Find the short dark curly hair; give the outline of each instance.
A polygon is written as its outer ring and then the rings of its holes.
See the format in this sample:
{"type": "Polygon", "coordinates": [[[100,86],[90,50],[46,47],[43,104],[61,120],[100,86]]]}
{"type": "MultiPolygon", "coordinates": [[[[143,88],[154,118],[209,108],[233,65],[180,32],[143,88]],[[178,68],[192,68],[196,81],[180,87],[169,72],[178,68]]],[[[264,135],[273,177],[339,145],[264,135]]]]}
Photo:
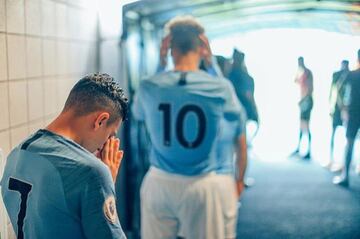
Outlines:
{"type": "Polygon", "coordinates": [[[81,116],[101,110],[105,110],[109,112],[110,116],[108,123],[109,125],[119,119],[125,120],[127,116],[128,104],[128,100],[125,96],[124,91],[115,81],[114,78],[107,74],[103,73],[97,73],[88,75],[79,80],[72,89],[65,103],[63,111],[64,112],[70,109],[74,109],[76,115],[81,116]]]}

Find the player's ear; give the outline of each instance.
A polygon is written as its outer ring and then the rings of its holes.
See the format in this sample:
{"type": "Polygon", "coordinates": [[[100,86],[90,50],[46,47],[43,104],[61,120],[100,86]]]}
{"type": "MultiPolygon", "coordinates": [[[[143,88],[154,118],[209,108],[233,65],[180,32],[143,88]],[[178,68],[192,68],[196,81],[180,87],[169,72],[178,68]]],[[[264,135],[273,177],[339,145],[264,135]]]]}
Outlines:
{"type": "Polygon", "coordinates": [[[108,112],[100,112],[102,113],[98,114],[95,120],[94,125],[94,129],[96,130],[102,127],[103,126],[105,126],[107,122],[108,121],[110,116],[108,112]]]}

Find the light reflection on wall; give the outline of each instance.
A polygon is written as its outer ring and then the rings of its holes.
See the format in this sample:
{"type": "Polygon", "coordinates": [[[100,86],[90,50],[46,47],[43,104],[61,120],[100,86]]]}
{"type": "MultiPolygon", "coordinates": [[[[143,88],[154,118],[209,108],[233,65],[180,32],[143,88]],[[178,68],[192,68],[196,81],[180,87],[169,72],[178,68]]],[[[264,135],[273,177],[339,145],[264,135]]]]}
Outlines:
{"type": "MultiPolygon", "coordinates": [[[[211,42],[213,53],[230,57],[234,46],[246,53],[245,61],[249,71],[255,80],[255,95],[259,110],[261,123],[258,135],[254,141],[254,150],[261,159],[274,161],[285,160],[288,154],[295,149],[298,136],[299,120],[297,103],[299,99],[299,90],[294,81],[295,74],[297,69],[297,56],[304,56],[305,64],[313,71],[314,79],[314,108],[312,113],[311,126],[313,137],[313,154],[315,160],[324,161],[329,158],[329,142],[331,130],[331,121],[329,115],[328,97],[333,72],[339,70],[341,60],[346,59],[350,60],[350,67],[354,69],[356,62],[356,53],[359,48],[360,36],[353,36],[320,30],[304,29],[267,29],[234,36],[226,38],[213,39],[211,42]]],[[[336,160],[342,160],[344,141],[344,130],[340,130],[337,136],[336,160]]]]}
{"type": "Polygon", "coordinates": [[[127,4],[137,1],[133,0],[120,0],[122,1],[116,0],[90,0],[90,2],[94,8],[98,10],[101,33],[102,36],[113,36],[115,37],[121,34],[122,18],[122,7],[127,4]]]}
{"type": "Polygon", "coordinates": [[[129,64],[129,73],[131,76],[132,80],[133,88],[137,88],[137,86],[139,82],[140,74],[139,70],[140,58],[140,53],[139,44],[140,40],[139,35],[137,32],[132,33],[134,34],[130,34],[127,40],[127,52],[128,52],[127,56],[128,56],[127,60],[129,64]]]}

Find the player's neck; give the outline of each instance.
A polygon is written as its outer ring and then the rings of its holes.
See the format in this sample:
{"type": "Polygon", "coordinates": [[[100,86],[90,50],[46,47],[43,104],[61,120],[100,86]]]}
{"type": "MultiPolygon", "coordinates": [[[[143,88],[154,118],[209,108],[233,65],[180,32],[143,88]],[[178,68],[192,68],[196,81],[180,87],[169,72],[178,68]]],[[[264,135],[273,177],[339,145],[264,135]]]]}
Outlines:
{"type": "Polygon", "coordinates": [[[199,68],[199,57],[195,54],[191,52],[188,53],[188,54],[181,56],[175,58],[174,61],[175,65],[174,70],[177,71],[197,71],[199,68]]]}
{"type": "Polygon", "coordinates": [[[53,121],[46,127],[46,130],[48,130],[54,133],[64,137],[70,139],[79,144],[81,144],[82,140],[81,136],[81,122],[77,122],[79,121],[75,119],[74,120],[70,113],[65,113],[63,112],[53,121]]]}

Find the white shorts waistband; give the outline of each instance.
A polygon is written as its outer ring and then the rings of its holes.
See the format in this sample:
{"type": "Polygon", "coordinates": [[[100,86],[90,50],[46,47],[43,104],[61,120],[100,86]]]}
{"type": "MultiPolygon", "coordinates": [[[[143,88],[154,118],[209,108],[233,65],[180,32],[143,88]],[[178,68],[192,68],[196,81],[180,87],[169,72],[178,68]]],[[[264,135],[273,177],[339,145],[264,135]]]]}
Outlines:
{"type": "Polygon", "coordinates": [[[216,173],[214,172],[210,172],[199,175],[194,175],[188,176],[190,175],[184,175],[167,172],[161,169],[157,168],[153,166],[150,166],[149,171],[148,173],[152,175],[153,176],[164,178],[171,180],[194,180],[199,179],[204,177],[216,175],[216,173]]]}

